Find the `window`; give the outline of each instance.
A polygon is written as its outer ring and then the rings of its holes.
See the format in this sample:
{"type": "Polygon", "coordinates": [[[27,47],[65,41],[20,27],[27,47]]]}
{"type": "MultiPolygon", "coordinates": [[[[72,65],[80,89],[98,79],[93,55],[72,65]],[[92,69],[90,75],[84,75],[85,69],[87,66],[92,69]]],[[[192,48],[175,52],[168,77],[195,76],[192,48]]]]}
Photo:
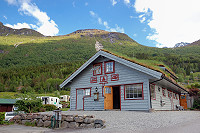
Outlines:
{"type": "Polygon", "coordinates": [[[51,101],[53,101],[53,98],[51,98],[51,101]]]}
{"type": "Polygon", "coordinates": [[[98,63],[98,64],[93,65],[93,73],[94,77],[96,75],[102,75],[102,63],[98,63]]]}
{"type": "Polygon", "coordinates": [[[171,98],[172,98],[172,91],[171,93],[168,89],[168,97],[171,98]]]}
{"type": "Polygon", "coordinates": [[[105,74],[114,73],[115,71],[114,61],[108,61],[110,62],[105,62],[105,69],[104,67],[105,71],[105,74]]]}
{"type": "Polygon", "coordinates": [[[166,95],[165,88],[162,88],[162,92],[164,97],[166,97],[166,95]]]}
{"type": "Polygon", "coordinates": [[[179,95],[177,93],[176,95],[176,99],[178,100],[179,99],[179,95]]]}
{"type": "Polygon", "coordinates": [[[154,84],[150,84],[150,89],[151,95],[151,99],[156,100],[155,89],[155,85],[154,84]]]}
{"type": "Polygon", "coordinates": [[[90,91],[91,93],[90,89],[85,89],[85,96],[90,96],[90,91]]]}
{"type": "Polygon", "coordinates": [[[131,85],[125,85],[125,99],[143,99],[143,84],[133,84],[131,85]]]}
{"type": "Polygon", "coordinates": [[[111,88],[110,87],[106,87],[105,89],[105,93],[110,94],[111,94],[111,88]]]}
{"type": "Polygon", "coordinates": [[[176,93],[173,93],[173,99],[177,98],[176,97],[176,93]]]}

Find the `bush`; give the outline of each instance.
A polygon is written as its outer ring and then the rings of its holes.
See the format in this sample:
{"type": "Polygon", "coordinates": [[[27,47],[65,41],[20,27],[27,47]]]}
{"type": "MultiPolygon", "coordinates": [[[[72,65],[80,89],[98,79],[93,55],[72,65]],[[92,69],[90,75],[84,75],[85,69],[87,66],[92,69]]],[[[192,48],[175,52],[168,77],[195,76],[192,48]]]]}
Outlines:
{"type": "Polygon", "coordinates": [[[0,125],[4,124],[5,114],[5,112],[0,112],[0,125]]]}
{"type": "Polygon", "coordinates": [[[68,104],[67,108],[70,108],[70,102],[67,102],[68,104]]]}
{"type": "Polygon", "coordinates": [[[39,110],[39,112],[45,112],[47,110],[43,107],[42,106],[39,110]]]}
{"type": "Polygon", "coordinates": [[[196,109],[200,109],[200,97],[194,101],[193,107],[196,109]]]}
{"type": "Polygon", "coordinates": [[[42,106],[47,110],[45,111],[52,111],[57,109],[58,108],[54,105],[48,104],[42,106]]]}

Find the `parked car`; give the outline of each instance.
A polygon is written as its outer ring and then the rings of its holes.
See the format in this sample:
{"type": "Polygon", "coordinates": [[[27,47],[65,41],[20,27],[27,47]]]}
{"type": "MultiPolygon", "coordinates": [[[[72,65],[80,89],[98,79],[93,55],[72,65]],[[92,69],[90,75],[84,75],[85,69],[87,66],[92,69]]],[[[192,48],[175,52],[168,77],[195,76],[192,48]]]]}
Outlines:
{"type": "Polygon", "coordinates": [[[5,120],[8,121],[18,114],[17,112],[6,112],[5,115],[5,120]]]}

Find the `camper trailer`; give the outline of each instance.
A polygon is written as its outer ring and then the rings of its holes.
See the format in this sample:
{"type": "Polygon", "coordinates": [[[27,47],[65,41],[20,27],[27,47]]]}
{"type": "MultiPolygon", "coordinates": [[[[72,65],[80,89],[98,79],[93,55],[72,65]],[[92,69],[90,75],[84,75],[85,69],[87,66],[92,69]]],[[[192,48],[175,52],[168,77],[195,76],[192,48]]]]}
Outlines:
{"type": "Polygon", "coordinates": [[[64,95],[60,96],[60,101],[65,102],[69,102],[70,100],[70,96],[68,95],[64,95]]]}
{"type": "Polygon", "coordinates": [[[58,108],[62,108],[62,104],[59,104],[60,100],[58,97],[42,96],[41,98],[43,106],[45,104],[49,104],[54,105],[58,108]]]}

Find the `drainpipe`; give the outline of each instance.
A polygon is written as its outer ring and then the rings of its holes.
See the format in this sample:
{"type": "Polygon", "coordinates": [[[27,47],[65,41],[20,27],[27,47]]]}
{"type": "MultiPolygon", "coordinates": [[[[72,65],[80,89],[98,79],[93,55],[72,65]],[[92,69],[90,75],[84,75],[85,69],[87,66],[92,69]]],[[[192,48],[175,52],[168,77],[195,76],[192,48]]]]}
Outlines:
{"type": "Polygon", "coordinates": [[[150,84],[160,81],[164,79],[164,75],[161,75],[161,78],[152,82],[150,82],[149,87],[150,92],[149,90],[150,93],[150,108],[152,109],[151,94],[150,85],[150,84]]]}

